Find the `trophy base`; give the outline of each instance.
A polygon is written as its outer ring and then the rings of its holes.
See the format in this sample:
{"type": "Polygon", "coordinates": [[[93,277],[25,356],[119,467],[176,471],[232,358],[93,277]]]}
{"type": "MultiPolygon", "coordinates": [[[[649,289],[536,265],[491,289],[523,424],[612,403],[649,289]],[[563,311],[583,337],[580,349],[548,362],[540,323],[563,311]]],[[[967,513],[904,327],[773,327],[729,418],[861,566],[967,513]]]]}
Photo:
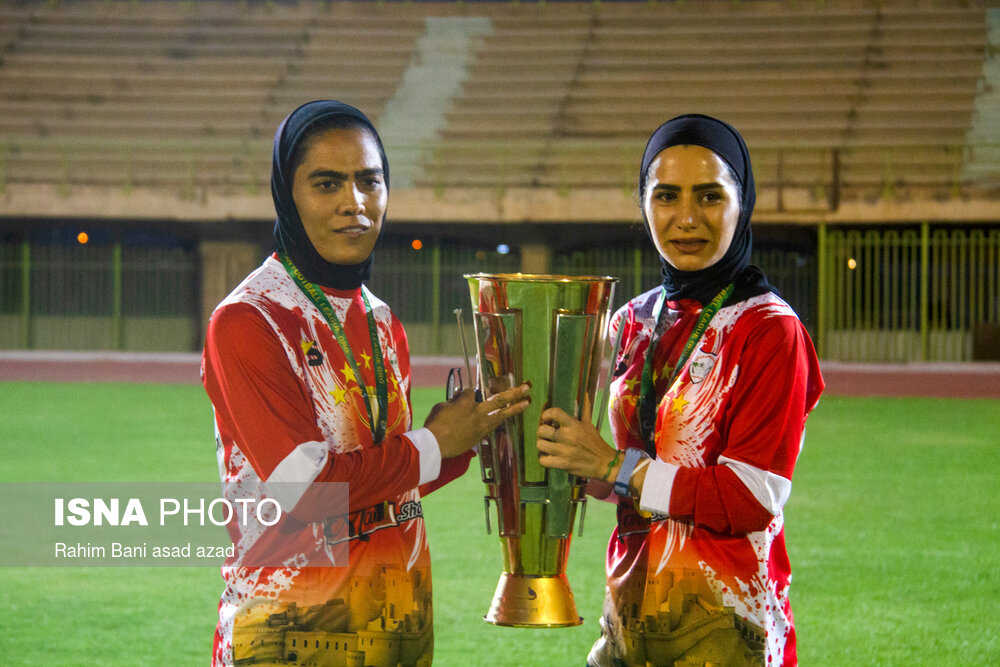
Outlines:
{"type": "Polygon", "coordinates": [[[486,622],[501,626],[524,628],[551,628],[575,626],[580,625],[583,619],[578,615],[571,589],[565,574],[548,577],[544,576],[516,575],[504,572],[500,579],[489,611],[484,618],[486,622]]]}

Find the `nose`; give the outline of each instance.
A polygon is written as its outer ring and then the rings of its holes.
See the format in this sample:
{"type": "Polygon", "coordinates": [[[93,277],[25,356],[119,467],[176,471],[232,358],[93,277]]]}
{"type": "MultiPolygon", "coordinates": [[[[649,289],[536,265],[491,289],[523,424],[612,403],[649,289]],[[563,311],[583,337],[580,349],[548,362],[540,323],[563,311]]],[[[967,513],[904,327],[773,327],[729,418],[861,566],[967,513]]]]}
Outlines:
{"type": "Polygon", "coordinates": [[[354,216],[361,215],[364,210],[364,196],[353,182],[345,184],[341,191],[339,199],[337,203],[337,212],[342,215],[349,216],[354,216]]]}
{"type": "Polygon", "coordinates": [[[677,210],[677,224],[682,228],[689,229],[696,226],[698,213],[695,198],[689,195],[685,195],[680,198],[677,210]]]}

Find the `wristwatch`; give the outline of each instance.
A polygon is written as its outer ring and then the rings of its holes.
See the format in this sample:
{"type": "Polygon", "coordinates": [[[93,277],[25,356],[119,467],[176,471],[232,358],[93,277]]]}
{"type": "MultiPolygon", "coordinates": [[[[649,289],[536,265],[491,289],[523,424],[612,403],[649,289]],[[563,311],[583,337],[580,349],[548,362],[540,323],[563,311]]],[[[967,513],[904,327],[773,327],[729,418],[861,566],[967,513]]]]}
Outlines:
{"type": "Polygon", "coordinates": [[[624,460],[614,483],[614,492],[620,496],[624,497],[629,495],[629,482],[632,474],[639,460],[647,455],[640,449],[634,447],[626,449],[624,460]]]}

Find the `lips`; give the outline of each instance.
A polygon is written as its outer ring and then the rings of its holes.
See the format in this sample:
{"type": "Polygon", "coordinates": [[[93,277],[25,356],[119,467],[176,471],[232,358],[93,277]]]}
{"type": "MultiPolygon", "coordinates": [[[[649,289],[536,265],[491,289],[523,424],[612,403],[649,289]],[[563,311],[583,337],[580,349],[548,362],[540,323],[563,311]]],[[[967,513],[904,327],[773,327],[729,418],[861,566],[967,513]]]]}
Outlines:
{"type": "Polygon", "coordinates": [[[700,251],[709,242],[706,240],[693,238],[685,239],[675,239],[670,241],[671,245],[681,252],[684,253],[694,253],[700,251]]]}
{"type": "Polygon", "coordinates": [[[355,235],[360,235],[370,230],[373,226],[362,224],[355,224],[333,230],[336,234],[355,235]]]}

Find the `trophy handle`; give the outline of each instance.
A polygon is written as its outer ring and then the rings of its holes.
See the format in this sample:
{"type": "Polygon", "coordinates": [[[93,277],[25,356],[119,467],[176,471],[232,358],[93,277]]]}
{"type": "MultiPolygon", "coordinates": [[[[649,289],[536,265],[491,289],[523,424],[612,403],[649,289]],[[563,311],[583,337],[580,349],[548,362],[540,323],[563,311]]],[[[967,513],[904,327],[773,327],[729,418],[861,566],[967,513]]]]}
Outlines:
{"type": "MultiPolygon", "coordinates": [[[[603,426],[603,419],[608,409],[608,405],[610,394],[610,385],[614,377],[622,337],[623,327],[619,326],[612,347],[608,370],[604,380],[599,409],[598,407],[597,420],[595,426],[599,434],[603,426]]],[[[610,327],[610,318],[607,326],[610,327]]]]}

